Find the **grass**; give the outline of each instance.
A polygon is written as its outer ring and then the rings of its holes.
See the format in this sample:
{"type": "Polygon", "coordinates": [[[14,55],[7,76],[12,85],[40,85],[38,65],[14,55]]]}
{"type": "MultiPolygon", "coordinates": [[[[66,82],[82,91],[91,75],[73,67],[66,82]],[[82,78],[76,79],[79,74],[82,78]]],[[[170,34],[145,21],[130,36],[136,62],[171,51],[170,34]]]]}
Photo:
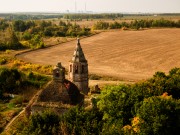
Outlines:
{"type": "Polygon", "coordinates": [[[23,129],[26,124],[27,124],[28,120],[25,115],[25,113],[23,113],[18,117],[17,118],[7,130],[1,133],[1,135],[7,135],[18,134],[17,131],[17,130],[20,131],[23,129]]]}
{"type": "Polygon", "coordinates": [[[52,66],[50,65],[44,65],[34,64],[27,62],[21,61],[23,60],[16,59],[12,61],[14,62],[11,63],[11,67],[16,68],[17,68],[21,71],[27,71],[25,72],[29,71],[27,72],[32,71],[37,72],[42,74],[51,75],[52,73],[52,66]]]}
{"type": "Polygon", "coordinates": [[[4,103],[1,99],[0,104],[0,132],[2,131],[8,122],[22,110],[22,106],[16,106],[18,105],[13,102],[13,101],[19,98],[19,96],[16,96],[15,98],[8,101],[9,102],[5,101],[8,103],[4,103]]]}
{"type": "Polygon", "coordinates": [[[0,65],[4,65],[9,63],[13,58],[11,55],[11,53],[14,51],[10,50],[8,50],[0,52],[0,65]]]}
{"type": "Polygon", "coordinates": [[[76,39],[76,38],[62,37],[45,37],[47,38],[43,38],[43,40],[46,46],[51,46],[63,43],[76,39]]]}

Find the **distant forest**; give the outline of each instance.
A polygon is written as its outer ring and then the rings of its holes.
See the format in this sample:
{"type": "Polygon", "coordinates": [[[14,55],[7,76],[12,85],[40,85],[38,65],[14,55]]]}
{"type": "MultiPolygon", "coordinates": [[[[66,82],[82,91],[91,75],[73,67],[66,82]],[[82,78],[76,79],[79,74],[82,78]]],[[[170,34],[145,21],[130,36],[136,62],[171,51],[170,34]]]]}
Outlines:
{"type": "Polygon", "coordinates": [[[169,13],[155,14],[147,13],[141,14],[143,13],[136,14],[132,14],[114,13],[100,13],[96,14],[82,13],[77,14],[75,13],[0,13],[0,18],[4,18],[6,20],[27,20],[32,19],[30,20],[50,19],[54,18],[75,19],[113,19],[120,18],[128,16],[152,16],[156,15],[161,16],[180,16],[180,13],[169,13]]]}
{"type": "Polygon", "coordinates": [[[65,14],[52,14],[48,13],[46,14],[36,13],[22,14],[24,13],[20,14],[22,13],[16,14],[4,14],[6,13],[2,14],[1,12],[0,17],[1,17],[5,19],[6,20],[27,20],[32,19],[30,20],[46,19],[58,18],[61,19],[59,18],[68,19],[111,19],[123,17],[123,14],[115,13],[113,13],[109,14],[111,13],[95,14],[77,14],[73,13],[65,14]]]}

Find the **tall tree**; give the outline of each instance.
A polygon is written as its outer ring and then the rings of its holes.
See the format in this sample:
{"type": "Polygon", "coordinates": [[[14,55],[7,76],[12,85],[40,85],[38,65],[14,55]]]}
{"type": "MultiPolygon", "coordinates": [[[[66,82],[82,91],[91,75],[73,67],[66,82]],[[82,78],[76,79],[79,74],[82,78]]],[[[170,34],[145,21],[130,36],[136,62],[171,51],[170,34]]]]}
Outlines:
{"type": "Polygon", "coordinates": [[[22,46],[17,37],[14,31],[10,28],[9,27],[7,34],[8,32],[7,37],[8,35],[6,43],[8,49],[20,49],[22,46]]]}

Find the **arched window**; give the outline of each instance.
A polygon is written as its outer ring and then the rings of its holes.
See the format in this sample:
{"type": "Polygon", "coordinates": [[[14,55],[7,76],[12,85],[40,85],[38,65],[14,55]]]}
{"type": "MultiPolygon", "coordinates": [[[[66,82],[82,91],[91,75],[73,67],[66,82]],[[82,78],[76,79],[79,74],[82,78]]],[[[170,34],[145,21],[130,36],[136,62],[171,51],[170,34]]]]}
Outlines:
{"type": "Polygon", "coordinates": [[[57,69],[56,74],[55,76],[58,77],[60,76],[59,71],[57,69]]]}
{"type": "Polygon", "coordinates": [[[70,72],[72,72],[72,65],[70,65],[70,72]]]}
{"type": "Polygon", "coordinates": [[[79,66],[75,65],[75,72],[77,75],[78,71],[78,67],[79,66]]]}

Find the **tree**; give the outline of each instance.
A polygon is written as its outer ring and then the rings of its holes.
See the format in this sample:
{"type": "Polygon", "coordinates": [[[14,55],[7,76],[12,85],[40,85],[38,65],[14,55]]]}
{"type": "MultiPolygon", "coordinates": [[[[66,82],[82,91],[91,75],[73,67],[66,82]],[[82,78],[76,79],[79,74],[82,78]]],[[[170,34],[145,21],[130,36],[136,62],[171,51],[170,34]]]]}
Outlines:
{"type": "Polygon", "coordinates": [[[22,36],[22,39],[25,40],[29,40],[33,37],[32,36],[29,32],[24,32],[22,36]]]}
{"type": "Polygon", "coordinates": [[[7,28],[8,28],[9,24],[4,20],[0,20],[0,30],[4,30],[3,31],[7,28]]]}
{"type": "Polygon", "coordinates": [[[107,87],[103,90],[99,100],[97,103],[98,108],[103,112],[103,120],[105,120],[104,127],[102,128],[106,131],[105,132],[113,133],[120,132],[121,128],[125,125],[129,124],[130,122],[130,118],[132,118],[131,110],[133,106],[133,104],[130,99],[130,87],[123,85],[119,85],[121,86],[111,86],[107,87]]]}
{"type": "Polygon", "coordinates": [[[41,48],[45,47],[44,41],[43,43],[41,36],[40,38],[40,35],[37,34],[33,36],[30,41],[31,47],[33,49],[37,48],[41,48]]]}
{"type": "Polygon", "coordinates": [[[26,26],[25,22],[21,20],[18,20],[13,22],[13,27],[15,31],[23,32],[27,29],[26,26]]]}
{"type": "Polygon", "coordinates": [[[179,129],[180,127],[180,102],[173,99],[172,98],[171,96],[167,96],[167,94],[164,94],[164,95],[157,97],[153,97],[155,96],[145,99],[144,100],[142,105],[139,109],[137,113],[137,117],[141,120],[140,121],[138,125],[140,134],[152,134],[150,135],[161,134],[166,135],[173,134],[175,135],[179,129]]]}
{"type": "Polygon", "coordinates": [[[173,69],[169,71],[169,75],[167,76],[168,78],[166,82],[166,86],[165,88],[168,93],[168,94],[172,95],[172,97],[176,99],[180,99],[180,68],[173,68],[173,69]]]}
{"type": "Polygon", "coordinates": [[[8,30],[7,40],[6,38],[6,43],[7,49],[18,49],[22,48],[22,46],[17,37],[14,31],[10,28],[8,30]]]}
{"type": "Polygon", "coordinates": [[[43,30],[47,27],[50,26],[52,26],[52,22],[51,21],[45,22],[47,21],[41,21],[40,24],[40,29],[43,30]]]}
{"type": "Polygon", "coordinates": [[[23,134],[33,134],[42,135],[40,134],[47,135],[68,134],[75,134],[79,135],[90,134],[98,135],[101,133],[102,129],[102,113],[100,112],[96,109],[89,110],[87,111],[82,108],[78,107],[73,107],[66,113],[60,116],[50,111],[46,111],[41,113],[41,114],[38,113],[31,116],[29,121],[27,127],[25,127],[22,133],[23,134]]]}
{"type": "Polygon", "coordinates": [[[23,132],[21,133],[23,134],[27,134],[44,135],[57,135],[58,133],[58,128],[60,119],[59,119],[58,115],[57,115],[50,111],[46,111],[42,113],[41,114],[37,113],[33,115],[32,114],[29,120],[28,126],[24,128],[23,132]]]}
{"type": "Polygon", "coordinates": [[[10,69],[4,68],[0,68],[0,92],[1,90],[0,95],[2,98],[2,94],[5,92],[10,93],[14,93],[16,92],[16,88],[20,85],[21,80],[21,76],[20,72],[16,69],[10,69]]]}

